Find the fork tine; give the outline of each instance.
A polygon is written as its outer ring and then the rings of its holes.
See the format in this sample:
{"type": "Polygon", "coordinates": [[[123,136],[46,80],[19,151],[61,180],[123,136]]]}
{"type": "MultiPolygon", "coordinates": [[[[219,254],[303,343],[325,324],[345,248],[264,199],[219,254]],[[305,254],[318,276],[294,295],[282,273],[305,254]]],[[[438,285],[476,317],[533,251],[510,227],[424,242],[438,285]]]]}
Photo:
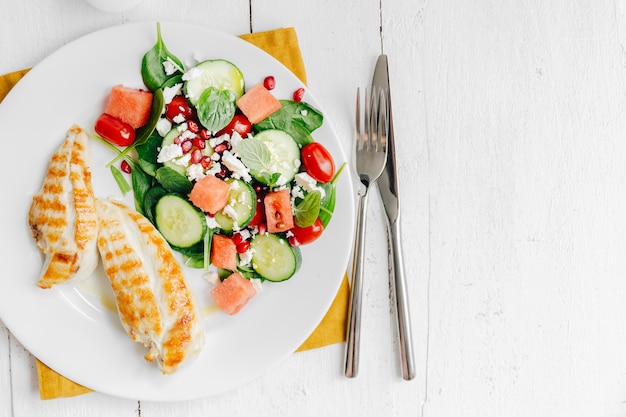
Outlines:
{"type": "Polygon", "coordinates": [[[360,150],[362,146],[361,135],[361,122],[360,117],[361,113],[360,104],[360,89],[361,88],[357,87],[356,102],[356,110],[355,125],[356,129],[355,131],[355,135],[356,151],[360,150]]]}

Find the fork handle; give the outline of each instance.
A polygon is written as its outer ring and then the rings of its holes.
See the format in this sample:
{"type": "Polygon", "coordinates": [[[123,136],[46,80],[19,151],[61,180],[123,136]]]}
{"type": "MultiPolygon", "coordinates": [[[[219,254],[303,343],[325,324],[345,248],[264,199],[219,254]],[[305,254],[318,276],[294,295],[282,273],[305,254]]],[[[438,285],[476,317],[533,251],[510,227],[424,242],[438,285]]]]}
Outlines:
{"type": "Polygon", "coordinates": [[[367,208],[367,187],[363,195],[359,195],[355,239],[355,244],[352,271],[352,284],[350,300],[349,317],[347,331],[347,339],[345,363],[345,375],[351,378],[357,376],[358,372],[359,358],[360,334],[363,286],[362,281],[364,260],[363,253],[365,238],[365,228],[367,208]]]}
{"type": "Polygon", "coordinates": [[[400,229],[398,216],[394,221],[388,220],[387,224],[390,243],[389,263],[390,267],[390,283],[392,291],[396,316],[397,327],[401,360],[402,373],[405,380],[412,380],[415,376],[415,369],[410,320],[409,307],[403,262],[400,229]]]}

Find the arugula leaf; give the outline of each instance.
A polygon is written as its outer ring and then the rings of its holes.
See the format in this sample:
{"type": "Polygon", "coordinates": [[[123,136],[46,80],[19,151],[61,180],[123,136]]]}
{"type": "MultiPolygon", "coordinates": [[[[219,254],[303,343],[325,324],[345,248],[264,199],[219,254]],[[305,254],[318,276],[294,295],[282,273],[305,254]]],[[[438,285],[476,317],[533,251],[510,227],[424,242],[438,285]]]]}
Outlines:
{"type": "Polygon", "coordinates": [[[226,126],[232,119],[235,114],[236,107],[235,104],[235,94],[229,90],[219,90],[214,87],[208,87],[201,95],[196,106],[197,114],[201,124],[209,131],[218,131],[226,126]]]}
{"type": "Polygon", "coordinates": [[[111,166],[110,169],[113,176],[119,188],[123,195],[126,195],[132,189],[131,187],[126,180],[120,170],[115,167],[116,166],[111,166]]]}
{"type": "Polygon", "coordinates": [[[296,225],[304,228],[312,225],[318,217],[320,213],[320,209],[321,193],[316,190],[306,194],[303,200],[294,207],[295,221],[296,225]]]}
{"type": "Polygon", "coordinates": [[[141,70],[142,79],[144,83],[149,90],[154,91],[162,87],[166,81],[177,73],[184,73],[184,66],[182,62],[168,50],[161,36],[160,23],[157,22],[157,40],[153,48],[146,52],[142,59],[141,70]],[[173,74],[166,74],[163,62],[169,62],[176,70],[173,74]]]}

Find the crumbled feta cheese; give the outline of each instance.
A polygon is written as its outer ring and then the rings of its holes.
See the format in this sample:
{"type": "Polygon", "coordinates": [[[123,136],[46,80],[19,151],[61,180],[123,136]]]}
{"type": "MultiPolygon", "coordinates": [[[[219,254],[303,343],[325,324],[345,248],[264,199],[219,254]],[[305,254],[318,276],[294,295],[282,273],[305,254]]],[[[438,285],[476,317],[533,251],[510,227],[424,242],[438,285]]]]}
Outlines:
{"type": "Polygon", "coordinates": [[[216,229],[220,227],[214,217],[210,216],[204,216],[206,217],[206,221],[207,227],[212,229],[216,229]]]}
{"type": "Polygon", "coordinates": [[[211,175],[215,176],[217,174],[221,172],[221,164],[218,162],[213,162],[210,167],[206,172],[207,175],[211,175]]]}
{"type": "Polygon", "coordinates": [[[183,132],[187,130],[188,128],[188,127],[187,123],[181,123],[177,128],[177,129],[179,132],[183,132]]]}
{"type": "Polygon", "coordinates": [[[239,254],[239,261],[241,266],[244,266],[249,265],[252,259],[252,254],[250,250],[247,250],[246,252],[239,254]]]}
{"type": "Polygon", "coordinates": [[[208,271],[207,271],[203,274],[203,278],[210,284],[214,285],[214,286],[218,284],[220,280],[219,279],[218,270],[214,265],[210,265],[208,271]]]}
{"type": "Polygon", "coordinates": [[[263,291],[262,282],[260,279],[256,278],[251,278],[250,281],[253,285],[253,287],[257,293],[259,293],[263,291]]]}
{"type": "Polygon", "coordinates": [[[218,161],[221,159],[221,155],[218,153],[216,152],[212,154],[211,157],[212,160],[217,162],[218,161]]]}
{"type": "Polygon", "coordinates": [[[189,180],[192,181],[201,179],[205,177],[204,169],[201,164],[191,164],[186,170],[186,174],[189,180]]]}
{"type": "Polygon", "coordinates": [[[300,111],[301,115],[306,117],[308,113],[309,112],[305,109],[304,109],[300,111]]]}
{"type": "Polygon", "coordinates": [[[230,137],[230,141],[232,153],[237,156],[238,147],[239,145],[242,141],[243,140],[241,136],[235,131],[230,137]]]}
{"type": "Polygon", "coordinates": [[[180,94],[183,85],[182,83],[178,83],[170,87],[164,87],[163,90],[164,103],[169,104],[176,95],[180,94]]]}
{"type": "Polygon", "coordinates": [[[193,67],[183,74],[182,79],[184,81],[186,81],[194,79],[198,77],[202,74],[202,70],[196,67],[193,67]]]}
{"type": "Polygon", "coordinates": [[[178,69],[178,65],[176,64],[168,57],[167,60],[163,61],[162,64],[166,75],[171,75],[175,73],[178,69]]]}
{"type": "Polygon", "coordinates": [[[305,172],[300,173],[296,174],[295,179],[296,183],[306,191],[309,192],[316,190],[320,192],[322,199],[325,195],[325,190],[321,187],[317,186],[317,181],[305,172]]]}
{"type": "Polygon", "coordinates": [[[186,120],[184,116],[181,114],[177,114],[172,120],[176,123],[182,123],[186,120]]]}
{"type": "Polygon", "coordinates": [[[293,162],[294,167],[297,169],[301,166],[301,162],[300,159],[295,159],[293,162]]]}
{"type": "Polygon", "coordinates": [[[286,177],[285,176],[281,174],[277,180],[276,181],[275,185],[280,187],[286,185],[287,181],[286,177]]]}
{"type": "Polygon", "coordinates": [[[291,194],[293,198],[298,198],[302,199],[304,198],[304,194],[302,190],[302,187],[296,184],[292,187],[291,194]]]}
{"type": "Polygon", "coordinates": [[[185,167],[188,165],[189,165],[191,158],[191,154],[189,153],[185,154],[183,156],[172,160],[172,162],[178,165],[185,167]]]}
{"type": "Polygon", "coordinates": [[[222,210],[223,213],[232,219],[235,220],[237,219],[237,214],[233,207],[229,204],[227,204],[222,210]]]}
{"type": "Polygon", "coordinates": [[[170,121],[168,119],[164,118],[160,118],[157,123],[156,125],[156,129],[160,136],[163,137],[171,130],[172,125],[170,121]]]}
{"type": "Polygon", "coordinates": [[[243,240],[248,240],[251,236],[251,232],[247,229],[243,229],[240,233],[241,236],[243,240]]]}
{"type": "Polygon", "coordinates": [[[185,130],[180,136],[181,140],[192,139],[196,137],[196,134],[192,132],[189,130],[185,130]]]}
{"type": "Polygon", "coordinates": [[[228,151],[224,151],[222,155],[222,163],[231,171],[234,178],[242,179],[247,182],[251,182],[251,177],[246,166],[237,158],[228,151]]]}
{"type": "Polygon", "coordinates": [[[209,145],[213,148],[218,145],[228,140],[229,139],[229,135],[225,134],[218,137],[213,138],[209,139],[209,145]]]}
{"type": "Polygon", "coordinates": [[[177,144],[172,144],[162,147],[157,157],[157,162],[161,163],[172,160],[179,157],[183,155],[182,148],[177,144]]]}

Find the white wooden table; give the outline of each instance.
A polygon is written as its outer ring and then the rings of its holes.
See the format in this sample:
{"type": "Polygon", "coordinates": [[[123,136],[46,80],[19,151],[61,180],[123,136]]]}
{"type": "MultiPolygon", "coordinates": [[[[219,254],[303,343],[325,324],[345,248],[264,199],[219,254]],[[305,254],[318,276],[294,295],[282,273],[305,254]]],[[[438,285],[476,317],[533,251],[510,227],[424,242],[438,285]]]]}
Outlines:
{"type": "MultiPolygon", "coordinates": [[[[365,284],[363,351],[360,375],[354,381],[343,377],[343,344],[295,354],[255,382],[217,397],[182,403],[156,403],[122,400],[95,393],[69,399],[39,401],[34,359],[0,322],[0,417],[67,416],[438,416],[626,416],[626,52],[626,2],[622,0],[495,2],[483,0],[396,1],[190,0],[183,1],[147,0],[126,13],[102,13],[80,0],[0,0],[0,74],[32,66],[65,43],[98,29],[136,21],[171,20],[208,25],[233,35],[288,26],[296,27],[311,86],[347,149],[351,146],[355,87],[368,85],[376,57],[381,51],[389,55],[400,171],[402,222],[418,376],[412,383],[401,380],[388,297],[386,241],[383,218],[377,194],[371,194],[366,266],[372,277],[365,284]]],[[[10,145],[27,152],[28,140],[10,145]]]]}

